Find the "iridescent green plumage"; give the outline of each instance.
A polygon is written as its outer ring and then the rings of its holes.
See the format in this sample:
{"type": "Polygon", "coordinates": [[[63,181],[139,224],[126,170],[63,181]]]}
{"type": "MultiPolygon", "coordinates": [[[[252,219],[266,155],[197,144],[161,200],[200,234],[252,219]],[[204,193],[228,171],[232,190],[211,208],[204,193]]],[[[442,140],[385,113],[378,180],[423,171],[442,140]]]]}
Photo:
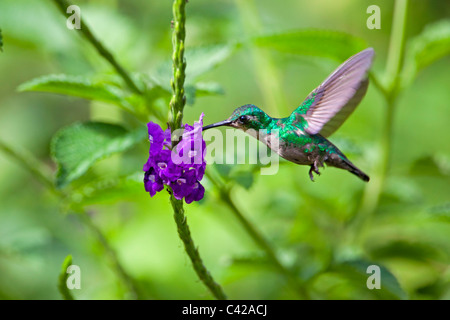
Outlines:
{"type": "Polygon", "coordinates": [[[299,107],[295,109],[289,117],[277,119],[271,117],[259,108],[250,104],[237,108],[227,120],[204,127],[204,130],[214,127],[225,125],[238,128],[254,136],[278,153],[281,157],[298,164],[311,166],[309,174],[312,181],[313,179],[312,171],[320,174],[318,168],[325,164],[347,170],[356,175],[365,181],[369,181],[369,177],[352,164],[342,152],[333,144],[325,138],[333,133],[343,123],[356,107],[364,96],[368,86],[367,71],[371,64],[374,52],[369,48],[349,58],[318,87],[311,93],[299,107]]]}

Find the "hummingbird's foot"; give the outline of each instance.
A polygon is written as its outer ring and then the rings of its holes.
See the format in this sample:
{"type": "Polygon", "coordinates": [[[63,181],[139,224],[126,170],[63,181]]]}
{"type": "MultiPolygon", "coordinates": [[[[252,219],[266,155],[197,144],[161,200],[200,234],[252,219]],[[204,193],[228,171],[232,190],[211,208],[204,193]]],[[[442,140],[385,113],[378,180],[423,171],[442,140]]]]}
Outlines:
{"type": "Polygon", "coordinates": [[[312,165],[309,171],[309,176],[312,182],[314,182],[314,178],[312,173],[313,167],[312,165]]]}
{"type": "Polygon", "coordinates": [[[312,181],[314,182],[313,172],[314,172],[319,175],[320,175],[320,173],[318,169],[317,162],[315,161],[311,166],[309,171],[309,175],[311,180],[312,181]]]}

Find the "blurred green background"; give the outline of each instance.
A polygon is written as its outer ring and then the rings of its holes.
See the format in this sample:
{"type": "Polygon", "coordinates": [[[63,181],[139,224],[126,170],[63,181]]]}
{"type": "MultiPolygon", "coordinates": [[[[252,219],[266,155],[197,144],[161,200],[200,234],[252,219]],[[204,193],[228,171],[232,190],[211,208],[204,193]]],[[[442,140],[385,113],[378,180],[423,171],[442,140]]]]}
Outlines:
{"type": "MultiPolygon", "coordinates": [[[[283,264],[297,276],[313,299],[450,299],[450,172],[449,87],[450,59],[446,56],[418,72],[416,78],[399,93],[393,119],[392,145],[387,177],[378,201],[361,225],[355,224],[364,208],[363,197],[365,184],[343,170],[328,168],[312,184],[307,175],[308,168],[284,163],[276,176],[251,175],[249,165],[207,167],[230,185],[233,202],[271,244],[283,264]],[[370,264],[382,266],[381,290],[367,290],[365,267],[370,264]]],[[[148,142],[143,141],[127,151],[97,162],[88,172],[65,189],[69,195],[64,198],[53,193],[13,157],[0,152],[0,299],[60,299],[57,283],[63,260],[69,253],[82,271],[81,289],[72,292],[76,299],[113,299],[134,298],[126,282],[131,279],[140,299],[212,299],[211,295],[198,279],[178,237],[166,190],[151,199],[144,191],[140,170],[147,157],[148,142]],[[97,236],[101,232],[109,247],[115,251],[120,268],[97,236]],[[92,229],[75,210],[82,207],[96,227],[92,229]]],[[[373,72],[381,76],[385,70],[394,10],[393,1],[267,1],[221,1],[191,0],[187,5],[187,48],[240,42],[222,62],[194,81],[220,84],[224,94],[199,97],[184,110],[184,122],[191,123],[204,111],[206,124],[226,119],[236,107],[249,103],[259,106],[274,117],[286,116],[343,60],[301,55],[251,45],[250,39],[255,36],[305,29],[320,29],[341,31],[362,39],[376,50],[373,72]],[[368,30],[366,7],[374,4],[381,8],[381,29],[368,30]]],[[[35,156],[26,158],[57,172],[50,153],[51,138],[58,130],[75,122],[92,120],[123,124],[129,129],[142,125],[113,104],[49,93],[17,91],[18,86],[34,78],[50,74],[81,75],[101,80],[114,74],[113,69],[77,31],[66,28],[66,20],[50,0],[1,0],[0,5],[0,26],[3,36],[3,51],[0,55],[0,140],[12,147],[35,156]]],[[[191,231],[205,264],[231,299],[298,299],[284,277],[265,262],[264,254],[245,231],[226,203],[220,201],[218,189],[205,177],[206,197],[200,202],[185,206],[191,231]]],[[[171,1],[117,0],[78,1],[81,17],[128,71],[154,76],[172,58],[171,1]]],[[[359,167],[372,177],[370,184],[377,184],[376,166],[379,162],[380,140],[386,119],[386,101],[372,82],[362,103],[331,140],[359,167]]],[[[414,0],[409,2],[405,32],[407,54],[411,48],[408,41],[422,32],[427,26],[450,18],[450,2],[437,0],[414,0]]],[[[167,115],[167,100],[160,99],[153,103],[167,115]]],[[[450,36],[445,34],[442,47],[448,48],[450,36]]],[[[370,205],[372,193],[369,188],[365,199],[370,205]]],[[[327,42],[316,45],[327,47],[327,42]]]]}

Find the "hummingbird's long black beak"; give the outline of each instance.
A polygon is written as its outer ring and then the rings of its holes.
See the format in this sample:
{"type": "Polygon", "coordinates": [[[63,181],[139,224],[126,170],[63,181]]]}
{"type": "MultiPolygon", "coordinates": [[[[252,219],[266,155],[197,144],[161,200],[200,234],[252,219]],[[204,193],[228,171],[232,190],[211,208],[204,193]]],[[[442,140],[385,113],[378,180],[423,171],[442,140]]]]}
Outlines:
{"type": "Polygon", "coordinates": [[[202,131],[204,131],[208,129],[221,126],[225,126],[229,125],[232,121],[228,120],[224,120],[224,121],[219,122],[205,126],[202,129],[202,131]]]}

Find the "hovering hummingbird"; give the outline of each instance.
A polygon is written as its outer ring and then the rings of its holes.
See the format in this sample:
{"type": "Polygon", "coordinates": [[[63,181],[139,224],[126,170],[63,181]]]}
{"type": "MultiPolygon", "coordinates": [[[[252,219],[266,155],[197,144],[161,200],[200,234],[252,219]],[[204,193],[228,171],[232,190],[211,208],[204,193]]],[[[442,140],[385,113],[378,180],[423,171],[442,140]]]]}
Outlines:
{"type": "Polygon", "coordinates": [[[311,92],[301,105],[291,113],[290,117],[282,118],[272,118],[255,105],[249,104],[237,108],[227,120],[205,126],[203,130],[221,126],[229,126],[246,131],[270,147],[282,157],[297,164],[310,166],[309,175],[313,182],[313,171],[320,176],[319,167],[327,165],[347,170],[367,182],[370,178],[355,166],[339,149],[326,138],[336,131],[354,110],[366,93],[368,85],[368,79],[367,72],[371,65],[374,54],[373,48],[368,48],[351,57],[338,67],[324,82],[311,92]],[[274,138],[278,140],[278,148],[273,147],[271,142],[274,138]]]}

